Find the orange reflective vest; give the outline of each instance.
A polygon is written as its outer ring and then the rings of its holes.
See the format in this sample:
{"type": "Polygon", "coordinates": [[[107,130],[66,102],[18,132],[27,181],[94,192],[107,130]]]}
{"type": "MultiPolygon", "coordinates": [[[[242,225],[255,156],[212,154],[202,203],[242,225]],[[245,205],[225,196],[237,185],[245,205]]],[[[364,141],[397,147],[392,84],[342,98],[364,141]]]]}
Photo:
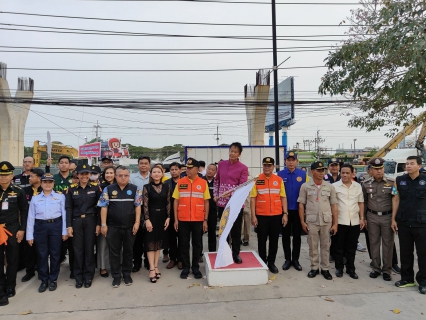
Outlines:
{"type": "Polygon", "coordinates": [[[204,221],[205,214],[204,193],[207,187],[207,181],[197,176],[192,183],[188,177],[183,178],[178,181],[176,187],[179,191],[179,198],[178,211],[177,215],[179,221],[204,221]]]}
{"type": "Polygon", "coordinates": [[[274,174],[271,175],[269,179],[263,174],[260,174],[256,183],[257,194],[256,201],[256,215],[268,216],[281,215],[282,213],[282,205],[280,193],[281,188],[282,178],[274,174]]]}

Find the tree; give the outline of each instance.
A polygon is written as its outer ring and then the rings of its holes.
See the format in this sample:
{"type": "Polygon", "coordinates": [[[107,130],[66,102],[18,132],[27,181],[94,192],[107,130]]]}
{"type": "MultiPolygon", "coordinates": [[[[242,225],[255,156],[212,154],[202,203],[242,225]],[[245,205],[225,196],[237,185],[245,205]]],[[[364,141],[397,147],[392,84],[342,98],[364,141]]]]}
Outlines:
{"type": "MultiPolygon", "coordinates": [[[[340,47],[331,52],[325,60],[328,70],[322,79],[319,89],[320,94],[343,95],[350,100],[350,106],[359,108],[363,113],[352,117],[349,122],[350,127],[364,128],[368,131],[379,129],[385,125],[394,125],[386,135],[392,135],[398,131],[398,127],[410,123],[424,106],[426,102],[426,44],[425,37],[426,15],[426,2],[422,0],[384,0],[379,2],[375,1],[361,1],[363,7],[353,11],[349,21],[354,26],[348,30],[349,37],[340,47]]],[[[426,116],[418,120],[419,124],[426,120],[426,116]]]]}
{"type": "Polygon", "coordinates": [[[378,150],[374,148],[370,150],[366,155],[366,157],[372,157],[377,151],[378,150]]]}

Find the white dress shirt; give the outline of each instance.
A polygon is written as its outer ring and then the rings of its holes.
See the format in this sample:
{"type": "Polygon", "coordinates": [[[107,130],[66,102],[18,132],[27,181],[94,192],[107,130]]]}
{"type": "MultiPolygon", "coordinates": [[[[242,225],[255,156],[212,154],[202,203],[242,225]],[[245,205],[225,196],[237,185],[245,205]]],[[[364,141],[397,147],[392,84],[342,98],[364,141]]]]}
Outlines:
{"type": "Polygon", "coordinates": [[[359,183],[352,181],[350,187],[346,186],[341,180],[332,184],[333,188],[335,189],[338,202],[338,224],[345,225],[352,225],[352,226],[360,224],[359,217],[360,210],[359,203],[363,203],[364,199],[361,185],[359,183]]]}

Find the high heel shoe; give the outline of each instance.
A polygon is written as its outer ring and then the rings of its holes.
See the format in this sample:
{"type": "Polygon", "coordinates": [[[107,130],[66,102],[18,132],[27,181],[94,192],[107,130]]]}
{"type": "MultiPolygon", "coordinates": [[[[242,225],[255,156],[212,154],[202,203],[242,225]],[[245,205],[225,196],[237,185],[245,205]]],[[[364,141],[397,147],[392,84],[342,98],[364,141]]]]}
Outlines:
{"type": "MultiPolygon", "coordinates": [[[[157,279],[161,278],[161,273],[156,273],[156,277],[157,279]]],[[[158,267],[154,267],[156,268],[153,270],[157,269],[158,271],[158,267]]]]}
{"type": "MultiPolygon", "coordinates": [[[[149,277],[151,283],[156,283],[157,281],[157,277],[155,276],[153,277],[149,277]]],[[[155,273],[155,269],[151,269],[153,270],[149,270],[149,272],[154,271],[155,273]]]]}
{"type": "Polygon", "coordinates": [[[104,278],[109,277],[109,275],[107,271],[106,269],[100,269],[100,276],[102,277],[106,277],[104,278]],[[102,273],[102,271],[106,271],[105,273],[102,273]]]}

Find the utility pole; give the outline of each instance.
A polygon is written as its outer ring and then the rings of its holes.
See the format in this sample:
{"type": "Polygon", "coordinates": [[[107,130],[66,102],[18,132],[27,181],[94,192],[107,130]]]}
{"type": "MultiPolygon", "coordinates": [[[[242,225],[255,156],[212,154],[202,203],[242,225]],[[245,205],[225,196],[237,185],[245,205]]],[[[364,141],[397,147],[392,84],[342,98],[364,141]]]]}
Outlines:
{"type": "Polygon", "coordinates": [[[319,132],[321,131],[317,130],[316,136],[314,140],[313,141],[315,144],[316,157],[318,161],[320,158],[320,144],[323,142],[325,142],[325,139],[322,139],[319,134],[319,132]]]}
{"type": "Polygon", "coordinates": [[[278,115],[278,77],[277,48],[276,25],[276,7],[275,0],[272,0],[271,5],[272,3],[272,23],[273,45],[273,61],[274,83],[274,118],[275,140],[275,157],[276,171],[278,172],[280,168],[279,139],[278,115]]]}
{"type": "Polygon", "coordinates": [[[219,127],[217,124],[217,131],[215,135],[214,133],[215,138],[214,138],[217,142],[217,147],[219,144],[219,140],[221,139],[220,135],[221,137],[221,134],[219,134],[219,127]]]}
{"type": "Polygon", "coordinates": [[[356,148],[355,144],[357,140],[358,139],[353,139],[354,143],[354,160],[356,157],[356,148]]]}
{"type": "Polygon", "coordinates": [[[101,128],[98,123],[98,122],[97,120],[97,124],[93,126],[95,128],[95,132],[96,142],[100,141],[99,140],[99,129],[101,128]]]}

